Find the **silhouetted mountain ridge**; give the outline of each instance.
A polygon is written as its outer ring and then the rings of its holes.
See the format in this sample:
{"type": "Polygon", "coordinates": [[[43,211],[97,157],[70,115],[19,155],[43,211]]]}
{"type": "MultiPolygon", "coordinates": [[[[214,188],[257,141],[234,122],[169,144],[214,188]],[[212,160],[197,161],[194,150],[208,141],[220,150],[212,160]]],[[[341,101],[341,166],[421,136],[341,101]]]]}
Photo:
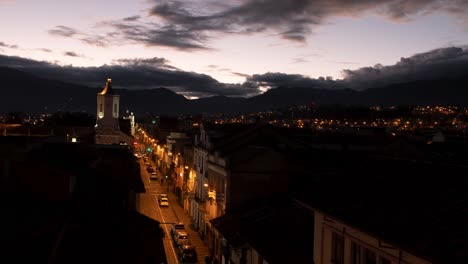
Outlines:
{"type": "MultiPolygon", "coordinates": [[[[138,90],[116,89],[121,96],[121,102],[120,106],[121,110],[129,109],[137,114],[149,113],[166,114],[189,113],[238,112],[263,111],[293,105],[310,105],[313,101],[318,105],[340,104],[345,105],[436,105],[466,105],[468,101],[468,79],[450,80],[442,79],[438,80],[425,80],[394,84],[360,91],[349,89],[337,89],[331,90],[315,88],[295,87],[280,87],[271,89],[260,95],[249,98],[235,98],[223,96],[216,96],[191,100],[168,89],[161,87],[153,89],[138,90]]],[[[37,112],[73,111],[85,111],[94,115],[96,106],[96,94],[103,88],[92,88],[39,77],[17,70],[5,67],[0,67],[0,74],[2,95],[0,99],[0,112],[14,111],[37,112]]]]}

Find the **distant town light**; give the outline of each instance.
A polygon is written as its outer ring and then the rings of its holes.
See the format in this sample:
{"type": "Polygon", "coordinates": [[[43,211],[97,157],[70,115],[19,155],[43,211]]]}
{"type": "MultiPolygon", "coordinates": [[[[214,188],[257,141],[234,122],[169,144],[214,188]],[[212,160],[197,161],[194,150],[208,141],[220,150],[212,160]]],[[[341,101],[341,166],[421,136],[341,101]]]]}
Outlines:
{"type": "Polygon", "coordinates": [[[72,143],[76,143],[77,142],[77,138],[76,137],[72,137],[71,141],[72,143]]]}

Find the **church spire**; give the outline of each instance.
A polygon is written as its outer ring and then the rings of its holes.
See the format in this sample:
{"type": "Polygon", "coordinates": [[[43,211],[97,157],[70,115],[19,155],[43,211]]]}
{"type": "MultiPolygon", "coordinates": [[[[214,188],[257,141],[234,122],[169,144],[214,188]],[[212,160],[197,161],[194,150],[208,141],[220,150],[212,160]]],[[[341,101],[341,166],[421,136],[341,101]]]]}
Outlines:
{"type": "Polygon", "coordinates": [[[112,87],[111,82],[111,78],[107,78],[107,80],[106,84],[104,88],[99,94],[101,95],[112,94],[114,93],[112,87]]]}

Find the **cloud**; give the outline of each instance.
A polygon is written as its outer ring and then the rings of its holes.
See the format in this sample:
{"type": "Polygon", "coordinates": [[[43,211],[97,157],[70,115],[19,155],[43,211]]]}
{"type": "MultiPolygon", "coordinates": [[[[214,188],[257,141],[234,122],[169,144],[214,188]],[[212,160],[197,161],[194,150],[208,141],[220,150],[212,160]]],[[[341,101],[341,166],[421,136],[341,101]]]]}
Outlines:
{"type": "Polygon", "coordinates": [[[164,58],[154,57],[152,58],[134,58],[130,59],[126,58],[121,59],[117,59],[113,61],[115,63],[124,66],[145,66],[150,67],[161,68],[177,70],[178,68],[175,67],[168,64],[169,62],[168,60],[164,58]]]}
{"type": "Polygon", "coordinates": [[[53,52],[52,51],[51,49],[43,48],[38,48],[37,50],[49,53],[53,52]]]}
{"type": "Polygon", "coordinates": [[[171,47],[180,50],[206,50],[210,49],[203,44],[207,37],[199,32],[188,29],[170,25],[161,26],[156,24],[135,24],[124,21],[113,21],[106,24],[114,30],[113,34],[123,41],[129,41],[143,44],[147,46],[160,46],[171,47]]]}
{"type": "Polygon", "coordinates": [[[78,54],[75,52],[71,51],[67,51],[63,53],[64,56],[77,57],[81,57],[83,56],[78,54]]]}
{"type": "Polygon", "coordinates": [[[136,21],[140,19],[142,17],[137,15],[136,16],[132,16],[124,18],[123,21],[131,22],[132,21],[136,21]]]}
{"type": "Polygon", "coordinates": [[[73,28],[65,26],[59,25],[54,28],[55,29],[48,30],[48,32],[50,35],[63,37],[72,37],[76,35],[81,34],[79,31],[73,28]]]}
{"type": "Polygon", "coordinates": [[[19,48],[18,45],[10,45],[3,42],[0,42],[0,47],[13,49],[17,49],[19,48]]]}
{"type": "Polygon", "coordinates": [[[55,79],[77,84],[86,85],[92,87],[100,87],[105,79],[110,76],[114,81],[113,85],[117,88],[134,89],[147,89],[161,87],[165,87],[184,95],[201,97],[214,95],[237,96],[252,96],[260,93],[259,88],[248,83],[242,84],[235,84],[221,83],[208,75],[184,71],[178,69],[168,64],[167,60],[163,58],[155,58],[141,59],[143,58],[121,59],[116,60],[110,65],[104,65],[97,67],[83,67],[63,66],[56,64],[43,61],[37,61],[20,57],[0,55],[0,66],[12,67],[18,69],[40,76],[47,76],[51,79],[55,79]]]}
{"type": "Polygon", "coordinates": [[[452,47],[447,48],[441,48],[422,53],[416,54],[408,58],[402,58],[394,65],[385,66],[378,64],[372,67],[363,67],[356,70],[343,70],[344,83],[356,89],[363,89],[397,83],[419,80],[424,80],[460,78],[467,78],[468,76],[466,69],[468,69],[468,48],[452,47]]]}
{"type": "MultiPolygon", "coordinates": [[[[468,79],[468,47],[451,47],[437,49],[400,59],[396,64],[386,66],[378,64],[372,67],[364,67],[354,70],[343,70],[343,79],[334,80],[330,77],[311,78],[305,75],[270,72],[250,76],[242,73],[229,72],[246,78],[244,83],[238,84],[220,83],[209,75],[184,71],[170,65],[168,60],[160,57],[146,58],[123,58],[114,60],[110,65],[104,65],[97,67],[76,67],[12,56],[0,55],[0,65],[18,69],[41,76],[92,87],[100,87],[105,79],[110,76],[114,79],[114,86],[118,88],[133,89],[147,89],[159,87],[166,87],[180,94],[192,97],[203,97],[217,95],[248,97],[259,94],[263,90],[278,87],[297,87],[327,89],[335,89],[352,88],[358,90],[381,87],[389,84],[419,80],[462,78],[468,79]]],[[[208,68],[216,70],[228,71],[216,65],[209,65],[208,68]]]]}
{"type": "Polygon", "coordinates": [[[284,39],[302,42],[312,33],[312,27],[325,23],[328,18],[335,16],[356,16],[363,15],[370,11],[374,11],[383,16],[392,20],[399,21],[409,20],[414,14],[428,14],[438,11],[445,12],[462,18],[468,14],[468,0],[449,0],[445,1],[431,0],[404,1],[396,0],[355,1],[343,0],[330,0],[326,1],[310,0],[279,1],[275,0],[247,0],[233,6],[228,6],[224,9],[216,12],[208,13],[204,11],[209,9],[197,2],[183,1],[159,1],[150,9],[150,15],[161,18],[169,24],[187,30],[200,32],[204,34],[208,32],[237,33],[244,33],[248,34],[269,31],[275,32],[284,39]]]}
{"type": "Polygon", "coordinates": [[[243,77],[248,78],[252,77],[250,76],[252,75],[236,72],[231,72],[232,75],[243,77]]]}
{"type": "Polygon", "coordinates": [[[336,81],[335,81],[330,77],[321,77],[317,79],[308,77],[303,75],[297,74],[275,73],[270,72],[263,74],[255,74],[251,77],[246,79],[249,82],[254,83],[259,86],[268,88],[285,87],[303,87],[308,88],[331,89],[335,89],[340,87],[340,84],[336,81]]]}
{"type": "Polygon", "coordinates": [[[304,43],[313,32],[314,28],[328,22],[329,18],[347,16],[358,17],[372,12],[390,20],[402,22],[410,20],[414,15],[425,15],[437,12],[443,12],[456,17],[468,24],[468,0],[416,0],[412,1],[390,0],[326,0],[293,0],[289,1],[267,0],[248,0],[223,2],[208,0],[189,0],[183,1],[173,0],[151,0],[154,4],[148,11],[148,16],[135,15],[112,21],[101,21],[97,26],[106,29],[107,33],[99,34],[89,33],[65,26],[60,25],[48,31],[55,36],[76,38],[87,44],[103,47],[117,43],[137,43],[149,46],[163,46],[185,51],[202,50],[212,50],[209,41],[224,34],[249,34],[266,33],[276,35],[283,39],[291,41],[304,43]]]}
{"type": "Polygon", "coordinates": [[[53,36],[69,38],[74,38],[79,40],[86,44],[101,47],[107,47],[109,43],[109,40],[107,40],[106,36],[98,34],[92,33],[87,33],[70,27],[59,25],[54,28],[49,30],[48,29],[48,33],[53,36]]]}

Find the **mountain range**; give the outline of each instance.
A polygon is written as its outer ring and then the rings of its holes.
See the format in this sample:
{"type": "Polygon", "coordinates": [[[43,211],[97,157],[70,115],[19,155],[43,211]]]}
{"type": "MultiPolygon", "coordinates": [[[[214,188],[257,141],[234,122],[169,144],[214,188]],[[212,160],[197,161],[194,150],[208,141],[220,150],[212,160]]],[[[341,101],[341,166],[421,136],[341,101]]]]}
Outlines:
{"type": "MultiPolygon", "coordinates": [[[[280,87],[271,89],[260,95],[248,98],[238,98],[218,96],[190,100],[166,88],[159,88],[140,90],[119,89],[121,110],[129,109],[137,114],[149,113],[164,114],[191,113],[226,113],[264,111],[294,105],[310,105],[313,101],[317,106],[334,104],[349,105],[468,105],[468,78],[466,79],[449,79],[425,80],[400,83],[359,91],[348,89],[332,90],[309,87],[280,87]]],[[[61,111],[77,112],[82,111],[94,114],[96,107],[96,96],[103,88],[92,88],[50,79],[46,76],[36,76],[19,70],[6,67],[0,67],[0,112],[21,111],[31,113],[39,113],[61,111]]]]}

